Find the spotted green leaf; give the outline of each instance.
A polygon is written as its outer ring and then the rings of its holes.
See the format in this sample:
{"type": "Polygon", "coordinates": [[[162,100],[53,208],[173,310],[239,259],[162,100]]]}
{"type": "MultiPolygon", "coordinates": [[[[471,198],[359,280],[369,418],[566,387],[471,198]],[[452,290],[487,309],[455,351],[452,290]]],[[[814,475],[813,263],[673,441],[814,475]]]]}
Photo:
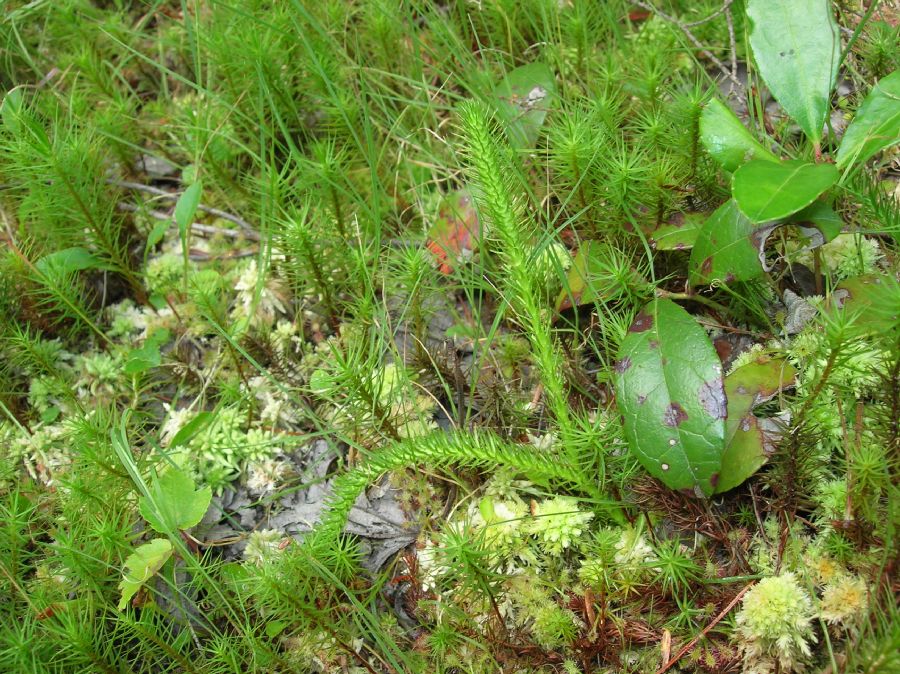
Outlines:
{"type": "Polygon", "coordinates": [[[732,111],[719,100],[714,98],[705,107],[700,118],[700,134],[703,145],[714,159],[727,171],[733,172],[741,165],[747,161],[755,159],[778,161],[777,157],[752,136],[732,111]]]}
{"type": "Polygon", "coordinates": [[[836,80],[840,56],[840,44],[837,25],[834,19],[830,0],[748,0],[746,10],[750,23],[749,41],[760,73],[771,93],[811,140],[817,143],[822,135],[831,95],[836,80]]]}
{"type": "Polygon", "coordinates": [[[879,151],[900,142],[900,69],[882,78],[873,88],[863,102],[845,133],[837,154],[836,163],[838,169],[844,169],[850,162],[863,163],[879,151]]]}
{"type": "Polygon", "coordinates": [[[149,496],[142,496],[139,501],[140,513],[153,529],[161,533],[170,533],[176,530],[188,529],[198,524],[205,514],[211,501],[211,491],[208,486],[200,489],[196,489],[192,478],[181,470],[169,468],[149,485],[149,496]]]}
{"type": "Polygon", "coordinates": [[[752,223],[763,223],[785,218],[807,207],[836,182],[839,176],[837,169],[831,164],[816,164],[794,159],[778,163],[762,160],[754,160],[743,165],[734,173],[732,181],[732,194],[740,209],[752,223]]]}
{"type": "Polygon", "coordinates": [[[729,283],[735,281],[746,281],[762,274],[763,270],[752,237],[754,226],[739,209],[734,200],[729,200],[718,209],[709,217],[701,230],[693,249],[689,266],[690,272],[689,276],[690,284],[694,287],[720,281],[729,283]]]}
{"type": "Polygon", "coordinates": [[[797,371],[786,361],[761,356],[755,360],[738,368],[726,377],[724,384],[727,401],[726,448],[722,460],[721,475],[715,491],[721,493],[738,486],[757,471],[767,460],[774,450],[779,434],[776,422],[756,417],[751,411],[758,405],[771,399],[783,389],[794,385],[797,371]]]}
{"type": "Polygon", "coordinates": [[[123,610],[127,607],[128,603],[141,587],[154,577],[159,570],[171,556],[173,552],[173,546],[169,540],[160,538],[151,541],[135,549],[125,562],[123,577],[119,584],[118,588],[121,592],[118,609],[123,610]]]}
{"type": "Polygon", "coordinates": [[[765,250],[766,244],[772,233],[781,226],[795,225],[806,242],[802,250],[810,250],[830,241],[839,234],[843,223],[838,215],[826,203],[818,201],[784,220],[756,226],[740,211],[733,200],[722,205],[707,221],[701,230],[693,249],[689,267],[689,281],[693,287],[719,282],[747,281],[772,270],[772,265],[767,262],[765,250]]]}
{"type": "Polygon", "coordinates": [[[657,299],[645,306],[635,319],[621,345],[615,370],[616,397],[624,422],[625,435],[632,452],[649,473],[673,489],[686,490],[698,496],[710,496],[718,483],[724,446],[726,407],[721,364],[706,333],[686,311],[672,301],[657,299]]]}

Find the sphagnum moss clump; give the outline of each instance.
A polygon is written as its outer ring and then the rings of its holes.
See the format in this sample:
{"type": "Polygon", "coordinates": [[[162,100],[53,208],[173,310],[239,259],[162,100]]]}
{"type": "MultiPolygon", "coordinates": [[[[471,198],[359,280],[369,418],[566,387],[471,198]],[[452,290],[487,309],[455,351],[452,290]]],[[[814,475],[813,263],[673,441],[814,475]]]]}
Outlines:
{"type": "Polygon", "coordinates": [[[744,660],[744,671],[753,674],[765,674],[778,671],[786,673],[804,671],[806,661],[811,655],[810,644],[816,643],[817,639],[812,628],[814,613],[813,602],[809,595],[799,584],[796,575],[789,572],[778,576],[764,578],[744,596],[741,609],[736,616],[738,645],[742,651],[744,660]]]}

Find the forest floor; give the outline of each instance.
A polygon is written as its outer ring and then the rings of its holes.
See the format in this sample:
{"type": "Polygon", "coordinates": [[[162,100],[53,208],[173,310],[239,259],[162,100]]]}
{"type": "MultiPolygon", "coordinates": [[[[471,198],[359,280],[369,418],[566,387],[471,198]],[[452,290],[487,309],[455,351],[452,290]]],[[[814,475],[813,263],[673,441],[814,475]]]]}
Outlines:
{"type": "Polygon", "coordinates": [[[900,14],[893,2],[809,0],[506,0],[265,2],[13,0],[0,18],[0,560],[0,672],[515,672],[894,673],[900,671],[898,544],[900,517],[900,14]]]}

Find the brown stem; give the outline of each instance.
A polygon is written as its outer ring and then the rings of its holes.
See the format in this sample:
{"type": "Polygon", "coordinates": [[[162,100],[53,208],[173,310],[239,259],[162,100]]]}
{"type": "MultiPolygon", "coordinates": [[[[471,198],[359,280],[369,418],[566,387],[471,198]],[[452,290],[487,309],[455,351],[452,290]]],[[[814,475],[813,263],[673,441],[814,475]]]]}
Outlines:
{"type": "Polygon", "coordinates": [[[687,644],[672,658],[659,669],[655,674],[664,674],[680,660],[685,655],[691,651],[701,639],[719,623],[734,607],[737,603],[755,583],[750,583],[739,592],[735,596],[723,610],[697,635],[687,644]]]}

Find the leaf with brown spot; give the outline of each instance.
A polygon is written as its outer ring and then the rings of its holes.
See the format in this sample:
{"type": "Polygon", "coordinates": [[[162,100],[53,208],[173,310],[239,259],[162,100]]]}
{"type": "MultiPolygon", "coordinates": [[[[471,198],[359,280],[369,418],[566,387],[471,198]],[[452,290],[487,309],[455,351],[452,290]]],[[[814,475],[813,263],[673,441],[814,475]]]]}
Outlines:
{"type": "Polygon", "coordinates": [[[662,251],[675,250],[686,250],[692,248],[704,223],[708,218],[710,214],[705,212],[678,212],[669,217],[665,222],[645,228],[644,232],[651,248],[662,251]]]}
{"type": "Polygon", "coordinates": [[[835,237],[841,231],[842,223],[838,215],[825,202],[817,201],[785,219],[761,225],[754,225],[740,210],[734,200],[730,200],[714,212],[703,226],[694,245],[689,266],[690,272],[689,280],[692,286],[707,285],[717,281],[731,282],[751,280],[772,269],[765,259],[765,246],[772,233],[780,227],[791,225],[797,227],[806,241],[801,250],[809,250],[822,245],[835,237]]]}
{"type": "Polygon", "coordinates": [[[677,402],[671,402],[664,412],[663,420],[666,425],[672,427],[676,427],[681,425],[681,423],[688,419],[688,415],[682,406],[677,402]]]}
{"type": "Polygon", "coordinates": [[[624,373],[627,369],[631,367],[632,362],[630,358],[626,356],[626,357],[617,361],[614,368],[617,373],[624,373]]]}
{"type": "Polygon", "coordinates": [[[707,285],[715,281],[724,281],[728,278],[739,281],[749,280],[762,274],[763,270],[757,255],[757,249],[753,244],[751,237],[754,231],[754,225],[741,213],[733,199],[729,200],[713,213],[707,220],[699,234],[693,248],[689,266],[690,273],[689,278],[691,286],[707,285]]]}
{"type": "Polygon", "coordinates": [[[725,393],[727,397],[726,448],[722,460],[722,471],[715,492],[720,493],[737,487],[757,471],[767,460],[779,439],[779,430],[777,422],[771,419],[759,419],[752,412],[754,407],[770,400],[782,390],[794,385],[797,372],[787,361],[760,356],[754,361],[738,368],[725,378],[725,393]]]}
{"type": "Polygon", "coordinates": [[[690,314],[672,301],[656,299],[641,310],[622,342],[618,356],[618,363],[629,362],[629,368],[615,368],[616,399],[624,420],[625,435],[631,450],[647,471],[671,488],[708,496],[714,492],[713,477],[720,472],[725,436],[724,393],[721,364],[706,333],[690,314]]]}

